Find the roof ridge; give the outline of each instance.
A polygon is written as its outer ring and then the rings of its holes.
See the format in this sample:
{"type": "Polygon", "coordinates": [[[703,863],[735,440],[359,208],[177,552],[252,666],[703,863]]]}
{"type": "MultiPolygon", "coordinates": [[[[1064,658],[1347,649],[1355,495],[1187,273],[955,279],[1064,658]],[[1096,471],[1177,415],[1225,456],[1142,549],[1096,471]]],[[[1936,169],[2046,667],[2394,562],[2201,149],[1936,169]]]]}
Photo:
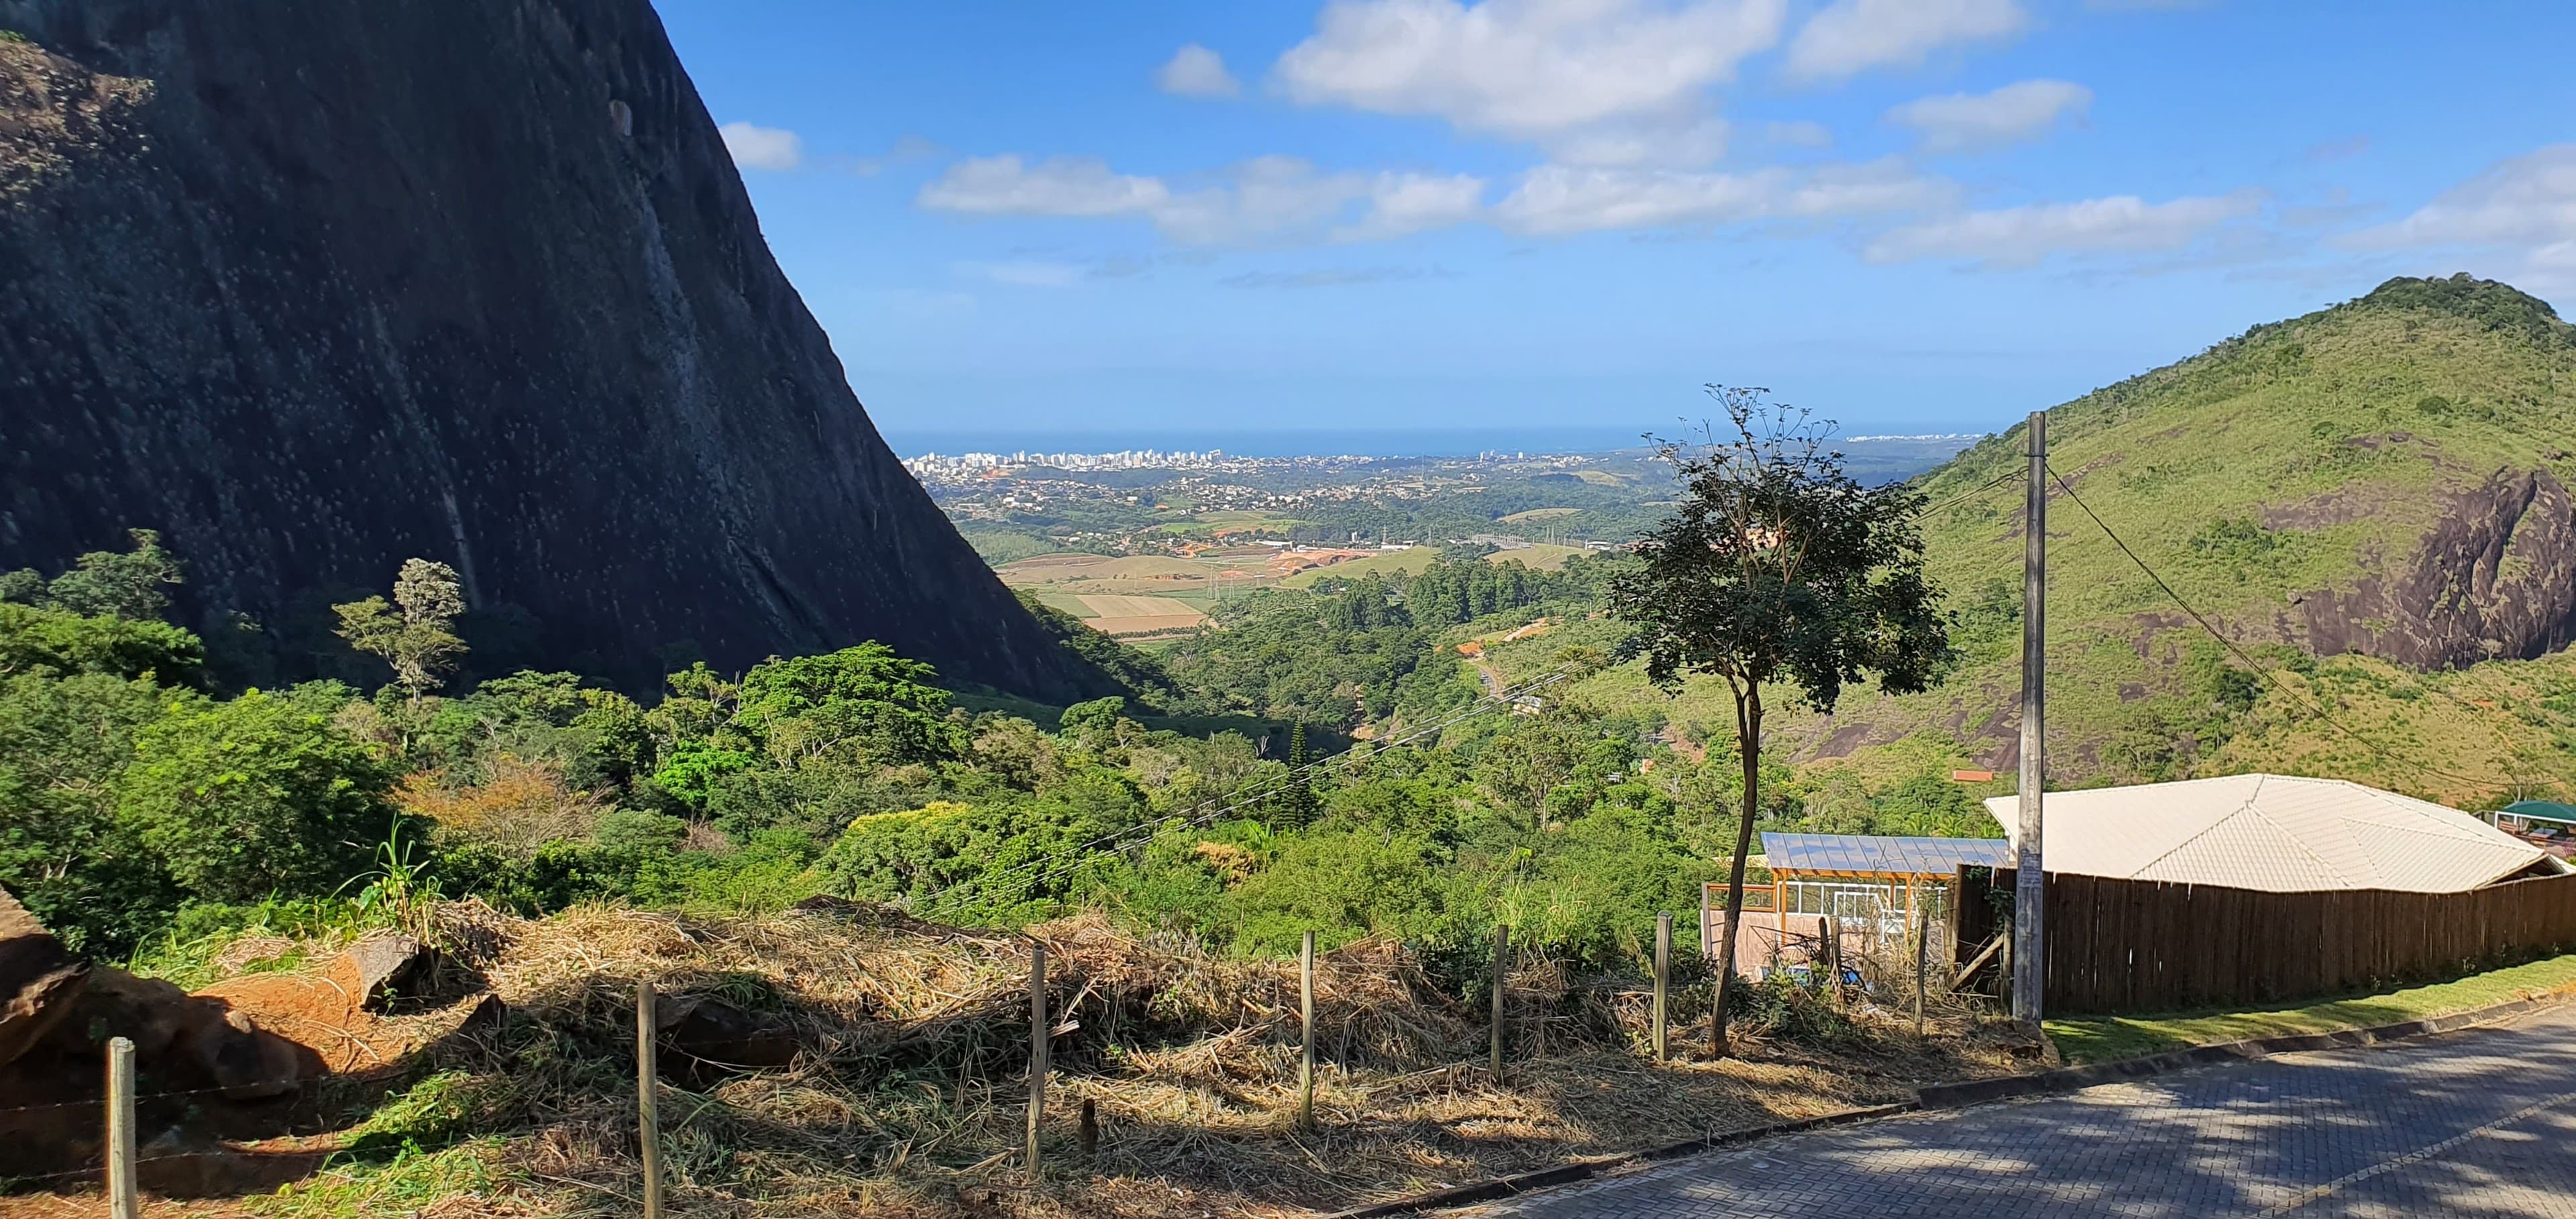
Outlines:
{"type": "MultiPolygon", "coordinates": [[[[2354,878],[2348,876],[2309,846],[2303,837],[2285,825],[2272,818],[2249,800],[2249,808],[2288,839],[2301,853],[2305,854],[2329,875],[2335,876],[2350,885],[2354,878]]],[[[2360,854],[2369,868],[2368,884],[2351,886],[2361,888],[2375,887],[2386,878],[2380,874],[2376,863],[2365,846],[2360,854]]],[[[2333,821],[2340,827],[2350,827],[2349,819],[2338,816],[2333,821]]],[[[2349,780],[2327,780],[2358,787],[2349,780]]],[[[2256,795],[2259,796],[2261,786],[2258,782],[2256,795]]],[[[2349,828],[2343,831],[2350,835],[2349,828]]]]}
{"type": "MultiPolygon", "coordinates": [[[[2324,874],[2335,877],[2349,886],[2353,879],[2308,846],[2298,834],[2263,811],[2257,803],[2265,780],[2273,776],[2257,773],[2255,787],[2241,806],[2203,826],[2200,830],[2176,843],[2173,847],[2143,863],[2130,876],[2140,875],[2212,833],[2219,827],[2240,814],[2249,813],[2263,821],[2302,854],[2309,858],[2324,874]]],[[[2380,878],[2373,863],[2369,880],[2376,883],[2380,878]]],[[[2345,819],[2335,818],[2339,825],[2345,819]]]]}
{"type": "MultiPolygon", "coordinates": [[[[2185,849],[2192,843],[2214,831],[2217,826],[2252,807],[2253,795],[2249,794],[2244,803],[2227,813],[2210,821],[2195,832],[2177,842],[2166,851],[2144,861],[2130,876],[2135,877],[2185,849]]],[[[2260,790],[2259,775],[2255,792],[2260,790]]]]}

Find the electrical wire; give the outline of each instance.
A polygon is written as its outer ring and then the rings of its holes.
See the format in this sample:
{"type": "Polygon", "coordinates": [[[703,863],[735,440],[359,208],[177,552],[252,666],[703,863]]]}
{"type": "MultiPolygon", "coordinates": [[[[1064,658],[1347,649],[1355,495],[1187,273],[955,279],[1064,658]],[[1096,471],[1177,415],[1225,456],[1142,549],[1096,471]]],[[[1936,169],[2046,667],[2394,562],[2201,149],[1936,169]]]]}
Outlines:
{"type": "Polygon", "coordinates": [[[2276,669],[2266,667],[2211,622],[2206,615],[2181,596],[2165,578],[2141,558],[2074,490],[2066,479],[2051,466],[2046,471],[2067,498],[2101,529],[2107,538],[2178,607],[2247,668],[2261,674],[2306,706],[2314,716],[2394,766],[2413,768],[2456,781],[2487,786],[2511,785],[2513,781],[2464,775],[2419,762],[2411,764],[2389,752],[2384,746],[2343,724],[2308,693],[2289,683],[2276,669]]]}
{"type": "Polygon", "coordinates": [[[1930,505],[1915,513],[1913,519],[1920,520],[1961,504],[1969,500],[2024,476],[2025,471],[2018,468],[2013,468],[1985,484],[1936,504],[1930,505]]]}

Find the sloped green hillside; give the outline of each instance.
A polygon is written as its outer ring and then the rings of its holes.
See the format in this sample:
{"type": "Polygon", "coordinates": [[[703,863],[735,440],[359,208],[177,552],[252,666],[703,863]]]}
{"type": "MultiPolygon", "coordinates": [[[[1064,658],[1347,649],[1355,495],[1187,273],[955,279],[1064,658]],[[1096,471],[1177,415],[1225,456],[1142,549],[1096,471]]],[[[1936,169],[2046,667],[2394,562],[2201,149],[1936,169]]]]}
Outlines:
{"type": "MultiPolygon", "coordinates": [[[[2051,465],[2148,565],[2252,655],[2251,668],[2220,648],[2063,493],[2050,488],[2052,784],[2147,780],[2262,768],[2335,775],[2467,803],[2576,787],[2576,522],[2568,493],[2576,468],[2576,332],[2541,302],[2502,284],[2462,278],[2391,281],[2362,299],[2249,333],[2051,410],[2051,465]]],[[[2016,425],[1924,480],[1932,504],[1968,497],[1925,522],[1932,566],[1960,609],[1966,665],[1945,690],[1904,699],[1859,692],[1834,717],[1794,720],[1773,747],[1868,768],[1900,740],[1909,766],[1928,751],[2008,773],[2017,762],[2019,599],[2024,517],[2020,481],[1970,494],[2023,465],[2024,429],[2016,425]]],[[[1714,691],[1695,691],[1669,707],[1675,721],[1726,722],[1714,691]]],[[[1634,673],[1614,671],[1590,679],[1593,695],[1618,701],[1645,695],[1634,673]]]]}

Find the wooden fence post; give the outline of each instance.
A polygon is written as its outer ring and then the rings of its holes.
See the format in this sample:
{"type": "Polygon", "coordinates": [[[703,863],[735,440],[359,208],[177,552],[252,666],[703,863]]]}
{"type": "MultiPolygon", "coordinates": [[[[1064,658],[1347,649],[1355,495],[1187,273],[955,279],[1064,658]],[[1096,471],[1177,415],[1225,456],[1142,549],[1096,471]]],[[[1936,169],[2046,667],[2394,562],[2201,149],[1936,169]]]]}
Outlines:
{"type": "Polygon", "coordinates": [[[1505,989],[1509,940],[1508,924],[1498,924],[1495,929],[1491,999],[1491,1023],[1489,1053],[1490,1072],[1498,1083],[1502,1077],[1505,1034],[1505,989]]]}
{"type": "Polygon", "coordinates": [[[1301,974],[1301,1025],[1302,1035],[1298,1124],[1302,1127],[1312,1128],[1315,1084],[1315,1039],[1314,1016],[1315,972],[1315,932],[1309,930],[1303,933],[1300,962],[1301,974]]]}
{"type": "Polygon", "coordinates": [[[1657,919],[1654,959],[1652,1022],[1652,1048],[1655,1061],[1661,1063],[1667,1060],[1667,1003],[1669,976],[1669,958],[1673,915],[1659,912],[1657,919]]]}
{"type": "Polygon", "coordinates": [[[1034,943],[1029,986],[1032,1027],[1030,1050],[1030,1089],[1027,1107],[1025,1160],[1030,1179],[1037,1180],[1040,1170],[1040,1132],[1049,1062],[1051,1036],[1046,997],[1046,945],[1034,943]]]}
{"type": "Polygon", "coordinates": [[[1927,976],[1927,950],[1929,927],[1928,915],[1918,909],[1916,913],[1916,924],[1914,940],[1914,1014],[1915,1032],[1918,1040],[1924,1037],[1927,976]]]}
{"type": "Polygon", "coordinates": [[[659,1165],[659,1131],[657,1093],[657,1026],[655,989],[649,981],[638,981],[636,1006],[639,1154],[642,1178],[642,1211],[645,1219],[660,1219],[662,1212],[662,1180],[659,1165]]]}
{"type": "Polygon", "coordinates": [[[135,1168],[135,1047],[131,1040],[117,1036],[108,1043],[106,1136],[107,1182],[112,1219],[138,1219],[139,1199],[135,1168]]]}
{"type": "Polygon", "coordinates": [[[1820,916],[1818,925],[1820,942],[1823,954],[1828,995],[1838,997],[1840,993],[1841,953],[1838,923],[1829,916],[1820,916]]]}

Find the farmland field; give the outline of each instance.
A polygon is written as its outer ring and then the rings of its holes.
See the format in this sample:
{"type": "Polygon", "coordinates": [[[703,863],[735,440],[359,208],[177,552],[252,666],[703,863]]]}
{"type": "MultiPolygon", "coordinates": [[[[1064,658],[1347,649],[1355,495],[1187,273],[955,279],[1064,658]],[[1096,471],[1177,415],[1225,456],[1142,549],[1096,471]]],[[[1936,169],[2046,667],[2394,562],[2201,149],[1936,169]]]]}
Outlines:
{"type": "Polygon", "coordinates": [[[1083,595],[1078,598],[1089,611],[1086,617],[1103,618],[1171,616],[1197,616],[1197,608],[1170,598],[1147,596],[1083,595]]]}
{"type": "Polygon", "coordinates": [[[1030,592],[1042,603],[1075,616],[1103,633],[1132,636],[1179,632],[1199,627],[1221,594],[1234,595],[1277,582],[1292,560],[1291,553],[1262,546],[1206,552],[1191,558],[1169,555],[1114,557],[1086,554],[1053,554],[1004,565],[996,570],[1007,584],[1030,592]]]}
{"type": "Polygon", "coordinates": [[[1523,549],[1499,552],[1488,557],[1493,562],[1516,560],[1533,570],[1560,571],[1568,558],[1586,552],[1582,547],[1535,543],[1523,549]]]}
{"type": "Polygon", "coordinates": [[[1439,553],[1436,548],[1425,546],[1406,550],[1386,552],[1329,566],[1310,568],[1281,580],[1283,587],[1298,588],[1309,587],[1323,578],[1359,578],[1372,574],[1419,573],[1437,559],[1439,553]]]}
{"type": "Polygon", "coordinates": [[[1193,612],[1188,614],[1154,615],[1114,618],[1088,619],[1085,624],[1104,634],[1117,636],[1157,635],[1188,631],[1205,624],[1205,616],[1193,612]]]}
{"type": "Polygon", "coordinates": [[[1546,507],[1514,513],[1498,518],[1500,523],[1515,524],[1551,520],[1579,514],[1581,509],[1569,507],[1546,507]]]}
{"type": "Polygon", "coordinates": [[[1193,629],[1207,622],[1205,615],[1188,602],[1166,597],[1110,595],[1083,595],[1079,598],[1086,608],[1085,621],[1095,629],[1109,635],[1145,635],[1193,629]]]}

